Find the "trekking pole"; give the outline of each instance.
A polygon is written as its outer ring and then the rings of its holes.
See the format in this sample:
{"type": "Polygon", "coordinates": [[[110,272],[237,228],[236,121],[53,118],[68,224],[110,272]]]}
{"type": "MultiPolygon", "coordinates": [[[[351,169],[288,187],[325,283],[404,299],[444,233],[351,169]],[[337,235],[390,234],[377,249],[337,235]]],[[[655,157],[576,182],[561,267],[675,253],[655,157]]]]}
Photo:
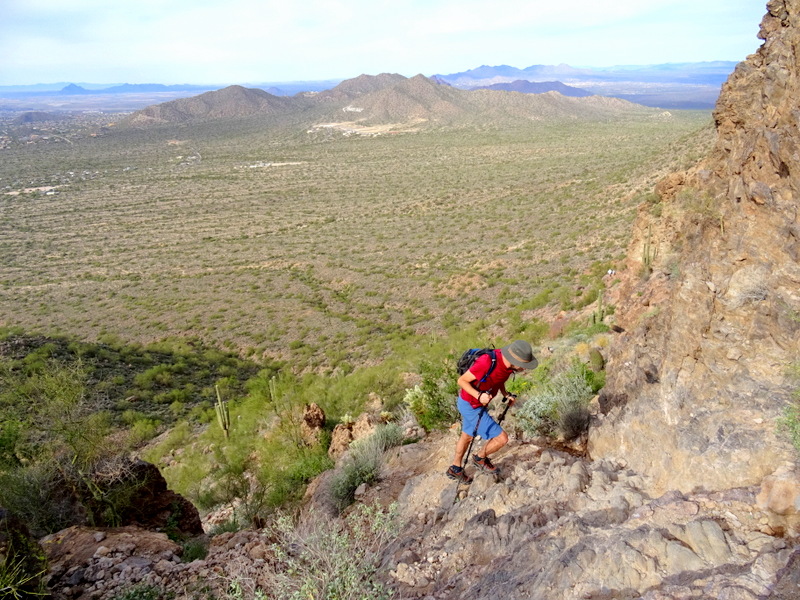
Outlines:
{"type": "Polygon", "coordinates": [[[462,459],[462,465],[461,463],[462,470],[465,469],[469,457],[471,452],[472,447],[478,432],[480,422],[483,416],[487,411],[487,407],[483,406],[478,418],[470,443],[468,447],[467,451],[462,459]]]}
{"type": "MultiPolygon", "coordinates": [[[[499,417],[497,422],[498,424],[502,423],[511,405],[510,401],[504,408],[504,409],[499,417]]],[[[505,403],[512,397],[510,396],[507,396],[503,397],[502,402],[505,403]]],[[[516,399],[515,396],[514,399],[516,399]]]]}

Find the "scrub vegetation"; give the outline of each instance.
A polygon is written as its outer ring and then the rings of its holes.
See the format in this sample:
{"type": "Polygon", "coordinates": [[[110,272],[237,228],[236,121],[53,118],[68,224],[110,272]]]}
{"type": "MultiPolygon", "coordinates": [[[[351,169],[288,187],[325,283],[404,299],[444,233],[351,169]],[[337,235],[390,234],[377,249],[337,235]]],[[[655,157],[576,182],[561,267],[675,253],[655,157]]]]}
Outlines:
{"type": "Polygon", "coordinates": [[[121,131],[68,143],[21,145],[2,150],[0,189],[20,195],[0,194],[0,323],[47,335],[61,333],[90,341],[116,339],[147,345],[169,337],[186,337],[251,358],[291,363],[293,370],[344,373],[394,354],[397,344],[420,336],[445,334],[457,324],[483,319],[508,320],[508,335],[525,335],[530,310],[547,303],[566,310],[592,302],[601,275],[623,255],[637,201],[665,173],[697,159],[707,138],[695,134],[708,124],[708,113],[674,112],[670,118],[639,116],[605,122],[532,122],[507,129],[480,128],[441,129],[374,137],[318,136],[285,124],[243,119],[141,131],[121,131]],[[24,190],[55,185],[52,193],[24,190]]]}
{"type": "MultiPolygon", "coordinates": [[[[236,507],[234,527],[301,498],[309,479],[333,465],[326,451],[334,425],[359,412],[377,396],[385,413],[399,419],[408,405],[428,430],[446,424],[452,359],[464,349],[526,338],[536,345],[563,335],[583,344],[603,328],[596,315],[614,312],[601,301],[610,270],[621,270],[635,208],[664,174],[690,165],[706,152],[712,134],[708,112],[676,112],[600,120],[530,121],[516,126],[440,128],[365,138],[263,116],[136,131],[104,126],[95,137],[84,134],[68,143],[13,143],[0,151],[0,322],[0,372],[4,385],[0,400],[0,473],[21,496],[5,501],[31,505],[54,475],[44,467],[57,455],[61,465],[83,461],[79,478],[114,451],[134,451],[158,465],[171,486],[205,511],[226,503],[236,507]],[[318,403],[329,417],[319,444],[307,445],[300,434],[303,405],[318,403]],[[217,388],[229,411],[225,431],[216,423],[217,388]],[[564,310],[576,324],[552,330],[550,319],[564,310]],[[70,384],[70,399],[51,393],[59,376],[70,384]]],[[[341,479],[338,499],[346,505],[357,483],[371,479],[379,462],[373,456],[398,440],[367,443],[341,479]]],[[[546,390],[546,368],[516,381],[514,391],[546,390]]],[[[63,514],[38,514],[41,531],[61,526],[63,514]]]]}

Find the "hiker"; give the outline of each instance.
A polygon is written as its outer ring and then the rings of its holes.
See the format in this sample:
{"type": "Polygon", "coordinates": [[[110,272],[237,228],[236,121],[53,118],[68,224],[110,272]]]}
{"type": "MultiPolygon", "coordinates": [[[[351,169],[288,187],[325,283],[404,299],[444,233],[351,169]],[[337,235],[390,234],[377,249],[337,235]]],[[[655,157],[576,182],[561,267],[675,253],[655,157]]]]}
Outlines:
{"type": "Polygon", "coordinates": [[[462,460],[476,433],[486,442],[481,450],[472,456],[472,461],[477,467],[485,472],[495,474],[498,470],[488,457],[502,448],[508,441],[508,436],[488,412],[487,406],[499,391],[512,405],[517,396],[508,393],[505,384],[511,375],[527,369],[534,369],[539,364],[528,341],[517,340],[507,346],[493,350],[478,357],[472,365],[457,379],[460,390],[457,402],[459,411],[462,416],[462,432],[456,445],[453,463],[446,472],[447,476],[465,483],[472,483],[472,477],[467,475],[462,464],[462,460]]]}

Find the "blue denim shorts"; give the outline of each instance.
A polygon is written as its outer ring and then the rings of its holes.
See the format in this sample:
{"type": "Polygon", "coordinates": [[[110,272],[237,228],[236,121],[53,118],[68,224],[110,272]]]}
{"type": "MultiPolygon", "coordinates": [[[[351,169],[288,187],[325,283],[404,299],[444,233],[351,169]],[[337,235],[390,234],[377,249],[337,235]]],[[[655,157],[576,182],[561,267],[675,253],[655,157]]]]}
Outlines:
{"type": "Polygon", "coordinates": [[[473,436],[479,416],[484,412],[483,416],[480,419],[480,423],[478,427],[478,435],[484,440],[489,440],[501,434],[503,430],[499,424],[497,424],[488,411],[483,408],[473,408],[469,403],[459,396],[457,403],[458,409],[462,416],[462,431],[468,435],[473,436]]]}

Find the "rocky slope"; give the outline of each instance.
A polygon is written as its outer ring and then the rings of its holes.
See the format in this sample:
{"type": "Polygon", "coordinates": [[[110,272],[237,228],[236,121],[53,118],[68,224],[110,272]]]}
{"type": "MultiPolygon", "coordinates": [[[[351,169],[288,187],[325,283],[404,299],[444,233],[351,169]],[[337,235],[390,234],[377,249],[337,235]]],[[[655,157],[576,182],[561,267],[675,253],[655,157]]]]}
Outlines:
{"type": "MultiPolygon", "coordinates": [[[[402,598],[506,598],[543,600],[721,598],[743,600],[797,598],[800,591],[800,550],[782,528],[785,521],[770,510],[758,506],[758,486],[684,494],[676,490],[655,498],[647,494],[648,478],[619,462],[584,458],[531,443],[513,442],[496,460],[505,473],[499,477],[482,474],[458,497],[455,483],[444,476],[456,438],[456,430],[390,451],[380,482],[364,491],[360,503],[397,501],[404,527],[383,555],[382,577],[402,598]]],[[[268,591],[274,578],[275,538],[268,530],[215,535],[206,558],[184,563],[180,548],[163,534],[130,528],[111,530],[72,528],[41,540],[51,560],[51,580],[56,598],[111,598],[136,585],[149,584],[173,593],[178,600],[196,597],[201,592],[223,598],[234,582],[252,598],[256,589],[268,591]]],[[[309,522],[326,517],[324,485],[319,485],[304,516],[309,522]]]]}

